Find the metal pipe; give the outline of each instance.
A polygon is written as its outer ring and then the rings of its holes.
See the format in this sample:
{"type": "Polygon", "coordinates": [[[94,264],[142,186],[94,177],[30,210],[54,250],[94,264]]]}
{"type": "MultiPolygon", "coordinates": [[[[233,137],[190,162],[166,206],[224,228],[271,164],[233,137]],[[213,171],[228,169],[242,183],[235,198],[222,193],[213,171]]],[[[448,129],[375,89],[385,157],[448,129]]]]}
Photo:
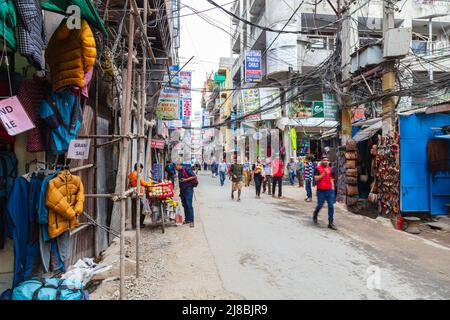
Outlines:
{"type": "MultiPolygon", "coordinates": [[[[433,53],[433,49],[432,44],[433,44],[432,40],[433,34],[432,26],[433,26],[432,22],[432,18],[430,18],[429,21],[428,26],[429,30],[428,49],[429,52],[427,53],[430,59],[433,53]]],[[[434,81],[433,65],[430,60],[429,67],[429,77],[430,81],[434,81]]]]}

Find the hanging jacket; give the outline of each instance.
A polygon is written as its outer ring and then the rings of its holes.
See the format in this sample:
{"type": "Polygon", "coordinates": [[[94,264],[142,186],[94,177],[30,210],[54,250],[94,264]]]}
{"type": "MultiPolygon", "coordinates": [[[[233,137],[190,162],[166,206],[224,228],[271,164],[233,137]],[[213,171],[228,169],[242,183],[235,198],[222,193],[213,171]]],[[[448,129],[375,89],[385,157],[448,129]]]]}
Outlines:
{"type": "Polygon", "coordinates": [[[38,70],[44,70],[45,66],[43,54],[46,44],[46,38],[42,11],[40,1],[36,0],[14,0],[17,12],[18,24],[18,44],[19,52],[28,59],[31,65],[38,70]]]}
{"type": "Polygon", "coordinates": [[[91,29],[86,21],[82,20],[80,29],[69,30],[64,19],[51,38],[45,53],[46,60],[50,67],[52,85],[54,92],[64,87],[73,86],[83,88],[85,84],[85,73],[92,69],[94,65],[96,57],[96,43],[91,29]]]}
{"type": "Polygon", "coordinates": [[[39,116],[39,110],[41,102],[45,99],[48,84],[46,79],[35,76],[31,79],[22,81],[17,96],[30,118],[36,127],[28,131],[27,132],[27,152],[41,152],[45,151],[45,146],[42,133],[44,131],[44,121],[39,116]]]}
{"type": "Polygon", "coordinates": [[[0,37],[3,41],[5,38],[7,47],[15,51],[17,46],[15,36],[14,29],[17,25],[17,18],[13,0],[0,0],[0,37]]]}
{"type": "Polygon", "coordinates": [[[61,91],[63,92],[53,93],[40,104],[40,116],[44,121],[46,125],[44,136],[45,143],[47,151],[53,154],[63,154],[67,152],[69,148],[70,140],[76,139],[79,128],[80,129],[82,121],[82,112],[80,104],[80,98],[72,95],[69,91],[61,91]]]}
{"type": "Polygon", "coordinates": [[[57,172],[44,178],[41,188],[37,205],[38,215],[38,222],[41,226],[45,227],[41,228],[42,233],[41,237],[43,241],[49,241],[50,237],[48,233],[48,209],[46,205],[46,194],[48,187],[49,182],[56,177],[56,175],[60,172],[57,172]]]}
{"type": "Polygon", "coordinates": [[[66,231],[75,228],[79,225],[78,217],[83,213],[84,205],[84,188],[82,183],[80,177],[72,175],[69,171],[65,170],[60,173],[53,179],[49,182],[46,194],[46,205],[49,211],[48,218],[48,229],[50,238],[54,238],[66,231]]]}
{"type": "Polygon", "coordinates": [[[15,180],[13,188],[9,196],[6,206],[6,211],[8,219],[8,228],[9,236],[13,238],[14,254],[14,271],[13,288],[21,282],[28,279],[33,275],[33,271],[37,263],[39,263],[39,243],[37,217],[37,199],[42,181],[33,177],[29,183],[24,177],[20,177],[15,180]]]}

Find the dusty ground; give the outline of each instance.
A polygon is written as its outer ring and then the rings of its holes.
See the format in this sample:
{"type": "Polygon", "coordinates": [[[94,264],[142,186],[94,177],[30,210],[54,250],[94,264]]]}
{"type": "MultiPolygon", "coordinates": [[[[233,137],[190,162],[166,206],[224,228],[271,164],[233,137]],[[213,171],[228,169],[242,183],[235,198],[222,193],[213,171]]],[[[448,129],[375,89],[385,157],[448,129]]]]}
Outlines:
{"type": "MultiPolygon", "coordinates": [[[[417,236],[394,230],[389,219],[372,219],[350,213],[338,204],[336,208],[336,223],[339,228],[337,232],[326,229],[326,207],[320,214],[321,227],[314,226],[311,221],[311,214],[315,204],[304,203],[304,189],[284,186],[285,199],[274,199],[264,194],[261,199],[255,199],[253,186],[244,190],[242,202],[231,201],[229,193],[230,181],[224,187],[220,187],[217,179],[213,179],[208,175],[202,175],[194,203],[196,211],[196,227],[192,229],[187,226],[167,228],[164,235],[160,229],[145,228],[142,233],[141,277],[136,280],[131,267],[127,277],[128,299],[439,299],[450,298],[450,233],[433,231],[425,229],[423,234],[417,236]],[[379,288],[369,288],[366,284],[374,268],[378,269],[381,282],[379,288]]],[[[91,299],[118,299],[118,280],[105,282],[91,295],[91,299]]],[[[134,239],[128,244],[128,258],[134,259],[134,239]]]]}

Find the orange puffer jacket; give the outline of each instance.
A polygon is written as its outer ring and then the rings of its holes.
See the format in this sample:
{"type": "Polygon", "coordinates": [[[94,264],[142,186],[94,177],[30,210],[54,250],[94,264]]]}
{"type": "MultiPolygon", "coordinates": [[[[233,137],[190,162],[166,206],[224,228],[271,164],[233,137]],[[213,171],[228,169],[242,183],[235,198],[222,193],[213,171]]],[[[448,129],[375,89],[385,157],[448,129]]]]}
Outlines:
{"type": "Polygon", "coordinates": [[[96,58],[96,43],[91,29],[86,21],[82,20],[80,29],[68,29],[65,19],[52,36],[45,52],[46,61],[50,68],[53,91],[69,86],[74,86],[83,88],[85,84],[85,74],[93,68],[96,58]]]}
{"type": "Polygon", "coordinates": [[[49,210],[48,221],[48,229],[50,238],[54,238],[66,231],[74,228],[79,225],[78,217],[83,213],[84,203],[84,188],[82,183],[80,177],[72,175],[69,171],[62,171],[53,179],[49,183],[46,195],[46,205],[49,210]]]}

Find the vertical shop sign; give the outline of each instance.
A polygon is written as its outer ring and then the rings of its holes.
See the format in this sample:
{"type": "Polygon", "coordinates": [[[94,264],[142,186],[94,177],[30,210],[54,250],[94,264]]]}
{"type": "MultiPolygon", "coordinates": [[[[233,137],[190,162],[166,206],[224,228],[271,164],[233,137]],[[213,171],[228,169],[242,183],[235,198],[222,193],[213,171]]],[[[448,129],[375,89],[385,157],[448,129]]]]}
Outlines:
{"type": "MultiPolygon", "coordinates": [[[[163,120],[180,120],[179,90],[175,88],[164,87],[161,91],[158,103],[156,110],[156,115],[158,119],[163,120]]],[[[180,82],[179,77],[177,74],[180,66],[176,65],[169,68],[170,72],[171,82],[173,86],[178,86],[180,82]]],[[[169,80],[169,76],[167,74],[164,79],[168,84],[169,80]]]]}
{"type": "Polygon", "coordinates": [[[261,82],[262,78],[262,65],[261,61],[262,59],[260,50],[250,50],[245,52],[245,83],[261,82]]]}
{"type": "MultiPolygon", "coordinates": [[[[248,89],[244,90],[241,90],[240,104],[241,108],[242,115],[248,114],[248,113],[257,111],[259,109],[260,105],[260,100],[259,89],[248,89]]],[[[259,121],[261,118],[261,114],[259,113],[255,113],[245,118],[246,121],[259,121]]]]}

